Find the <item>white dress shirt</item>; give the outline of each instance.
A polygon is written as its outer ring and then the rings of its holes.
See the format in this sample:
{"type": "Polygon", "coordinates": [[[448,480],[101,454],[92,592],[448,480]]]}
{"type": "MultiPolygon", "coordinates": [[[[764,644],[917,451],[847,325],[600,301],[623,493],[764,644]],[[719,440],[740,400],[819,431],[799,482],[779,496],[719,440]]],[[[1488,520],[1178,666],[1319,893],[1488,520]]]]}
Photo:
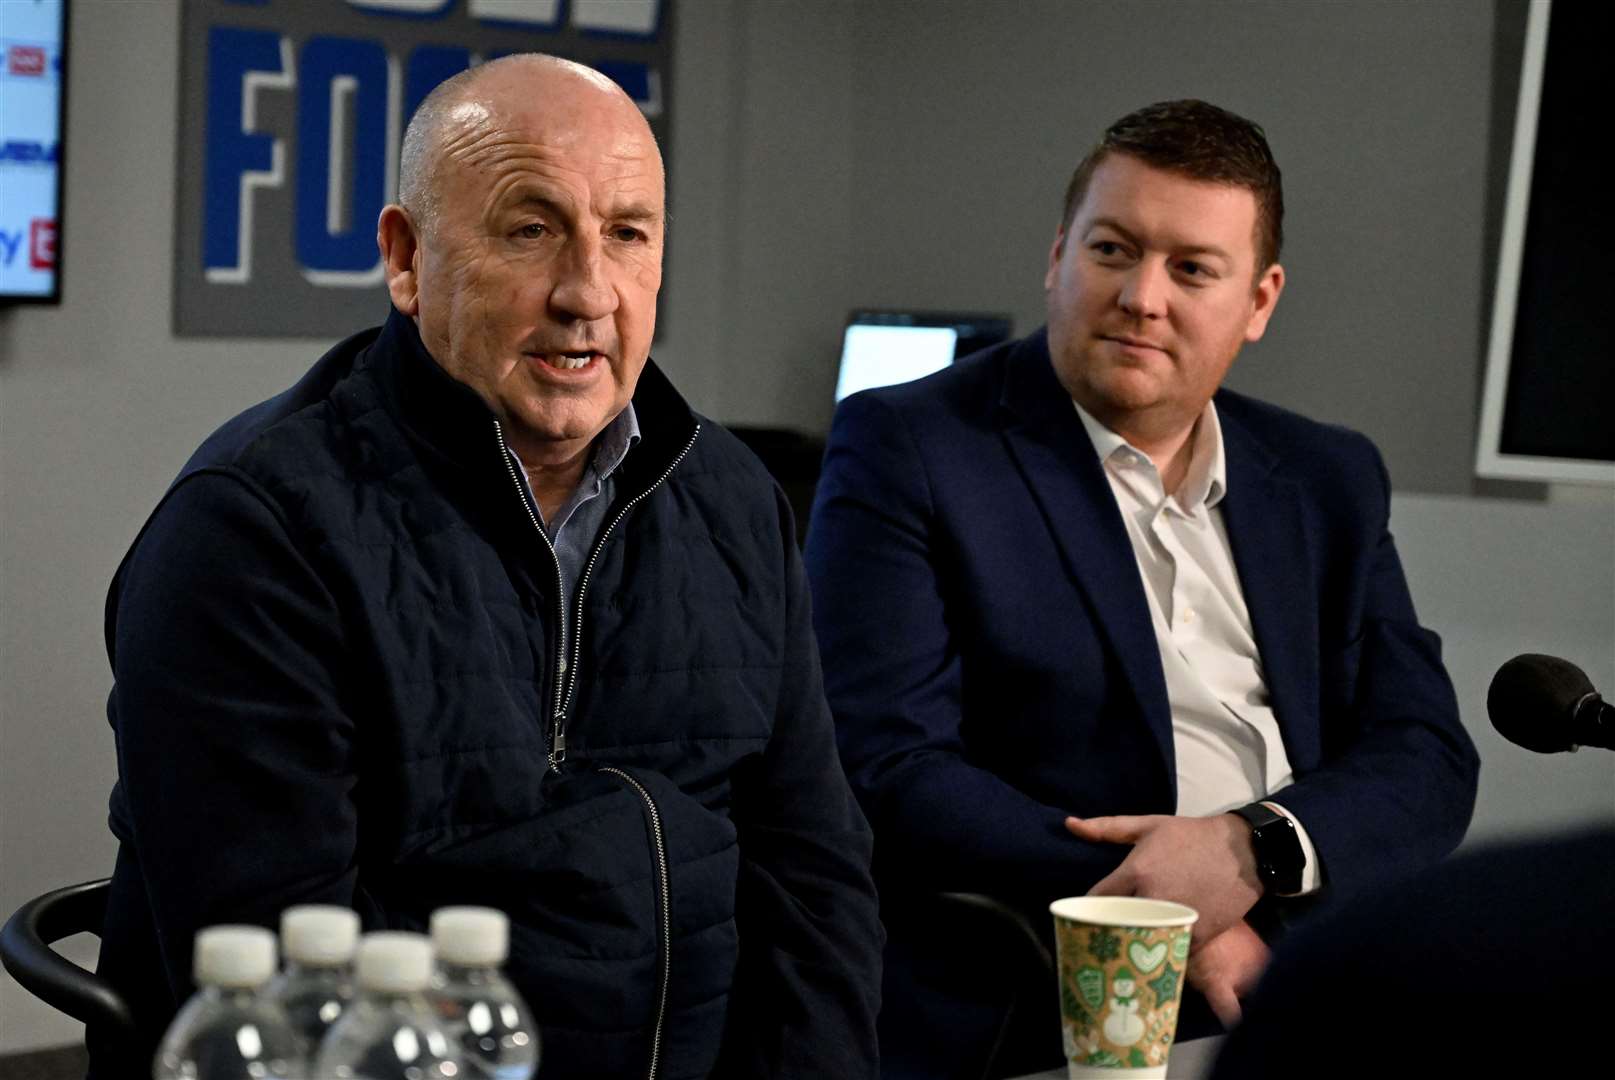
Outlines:
{"type": "MultiPolygon", "coordinates": [[[[1168,495],[1153,461],[1079,407],[1077,411],[1100,459],[1127,528],[1146,593],[1166,681],[1173,728],[1179,815],[1209,817],[1258,800],[1290,783],[1292,771],[1274,714],[1219,504],[1228,487],[1223,442],[1216,407],[1209,402],[1193,430],[1190,466],[1176,494],[1168,495]]],[[[1313,892],[1321,885],[1321,868],[1306,829],[1282,805],[1266,803],[1293,822],[1305,856],[1301,894],[1313,892]]]]}

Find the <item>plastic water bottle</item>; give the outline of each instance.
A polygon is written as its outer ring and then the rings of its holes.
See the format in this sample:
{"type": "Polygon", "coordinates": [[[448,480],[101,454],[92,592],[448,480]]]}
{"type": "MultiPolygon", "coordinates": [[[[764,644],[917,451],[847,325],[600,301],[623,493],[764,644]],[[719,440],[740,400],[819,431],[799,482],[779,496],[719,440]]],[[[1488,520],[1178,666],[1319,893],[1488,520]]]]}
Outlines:
{"type": "Polygon", "coordinates": [[[359,932],[359,918],[353,910],[325,905],[300,905],[288,909],[281,915],[280,938],[286,966],[270,981],[264,992],[265,998],[282,1008],[295,1033],[303,1040],[308,1058],[313,1056],[328,1030],[346,1008],[353,995],[353,960],[359,932]]]}
{"type": "Polygon", "coordinates": [[[196,936],[192,972],[199,989],[180,1010],[165,1035],[153,1063],[153,1077],[158,1080],[276,1080],[304,1076],[302,1046],[280,1009],[257,995],[276,969],[275,935],[256,926],[218,926],[202,930],[196,936]]]}
{"type": "Polygon", "coordinates": [[[447,907],[434,912],[429,923],[438,962],[438,971],[432,983],[432,999],[451,1039],[459,1044],[471,1080],[529,1080],[537,1070],[540,1051],[539,1033],[525,1002],[500,970],[508,955],[509,926],[507,917],[497,910],[479,907],[447,907]]]}
{"type": "Polygon", "coordinates": [[[464,1070],[459,1050],[450,1042],[424,995],[432,978],[433,956],[431,943],[423,934],[381,932],[364,935],[358,946],[356,971],[357,993],[347,1009],[327,1033],[314,1060],[314,1075],[322,1080],[463,1080],[464,1070]]]}

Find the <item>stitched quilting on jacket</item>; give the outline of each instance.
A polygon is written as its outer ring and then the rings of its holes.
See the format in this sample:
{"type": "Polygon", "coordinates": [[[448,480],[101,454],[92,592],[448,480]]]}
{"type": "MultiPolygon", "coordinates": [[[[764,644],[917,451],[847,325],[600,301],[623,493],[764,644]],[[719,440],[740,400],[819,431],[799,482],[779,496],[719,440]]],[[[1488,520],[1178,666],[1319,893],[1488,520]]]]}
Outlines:
{"type": "MultiPolygon", "coordinates": [[[[451,903],[489,904],[512,916],[511,974],[535,1011],[544,1037],[543,1077],[669,1076],[873,1076],[880,936],[868,871],[869,837],[836,761],[788,508],[758,463],[729,434],[695,416],[651,363],[633,398],[643,437],[615,475],[616,496],[570,612],[561,598],[557,567],[490,410],[428,357],[411,322],[394,312],[386,326],[337,345],[294,388],[230,421],[194,454],[130,550],[108,596],[107,633],[116,682],[108,707],[120,759],[111,820],[120,845],[101,968],[132,1000],[153,1042],[187,990],[194,929],[223,921],[273,922],[293,902],[336,902],[357,907],[369,927],[422,928],[432,908],[451,903]],[[571,626],[563,656],[557,622],[571,626]]],[[[111,1075],[108,1049],[91,1035],[99,1075],[111,1075]]]]}

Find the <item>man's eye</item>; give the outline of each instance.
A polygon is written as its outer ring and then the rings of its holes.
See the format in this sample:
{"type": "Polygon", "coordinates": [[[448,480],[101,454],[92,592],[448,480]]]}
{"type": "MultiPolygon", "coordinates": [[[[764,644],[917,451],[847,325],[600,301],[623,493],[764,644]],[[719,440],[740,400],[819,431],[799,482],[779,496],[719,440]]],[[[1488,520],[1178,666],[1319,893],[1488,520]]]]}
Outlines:
{"type": "Polygon", "coordinates": [[[626,226],[615,228],[612,232],[613,237],[618,240],[624,242],[636,242],[644,238],[644,234],[639,230],[635,228],[626,226]]]}
{"type": "Polygon", "coordinates": [[[1214,267],[1197,260],[1189,259],[1181,261],[1178,265],[1178,272],[1185,278],[1199,284],[1208,284],[1220,278],[1214,267]]]}
{"type": "Polygon", "coordinates": [[[1096,242],[1091,245],[1092,250],[1097,254],[1104,257],[1114,257],[1122,253],[1122,249],[1118,243],[1111,241],[1102,240],[1096,242]]]}
{"type": "Polygon", "coordinates": [[[539,239],[547,233],[547,228],[541,223],[533,222],[521,226],[517,231],[519,236],[529,239],[539,239]]]}

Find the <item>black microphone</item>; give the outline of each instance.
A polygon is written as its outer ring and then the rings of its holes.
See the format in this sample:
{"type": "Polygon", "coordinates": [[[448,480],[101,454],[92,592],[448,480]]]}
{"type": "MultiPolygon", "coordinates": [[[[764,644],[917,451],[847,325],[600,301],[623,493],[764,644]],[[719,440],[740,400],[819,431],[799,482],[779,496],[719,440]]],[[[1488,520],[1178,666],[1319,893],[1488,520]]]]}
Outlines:
{"type": "Polygon", "coordinates": [[[1489,688],[1487,702],[1489,716],[1495,729],[1512,743],[1540,753],[1572,751],[1586,745],[1615,750],[1615,706],[1603,700],[1581,668],[1561,658],[1538,654],[1522,654],[1508,661],[1496,673],[1489,688]]]}

